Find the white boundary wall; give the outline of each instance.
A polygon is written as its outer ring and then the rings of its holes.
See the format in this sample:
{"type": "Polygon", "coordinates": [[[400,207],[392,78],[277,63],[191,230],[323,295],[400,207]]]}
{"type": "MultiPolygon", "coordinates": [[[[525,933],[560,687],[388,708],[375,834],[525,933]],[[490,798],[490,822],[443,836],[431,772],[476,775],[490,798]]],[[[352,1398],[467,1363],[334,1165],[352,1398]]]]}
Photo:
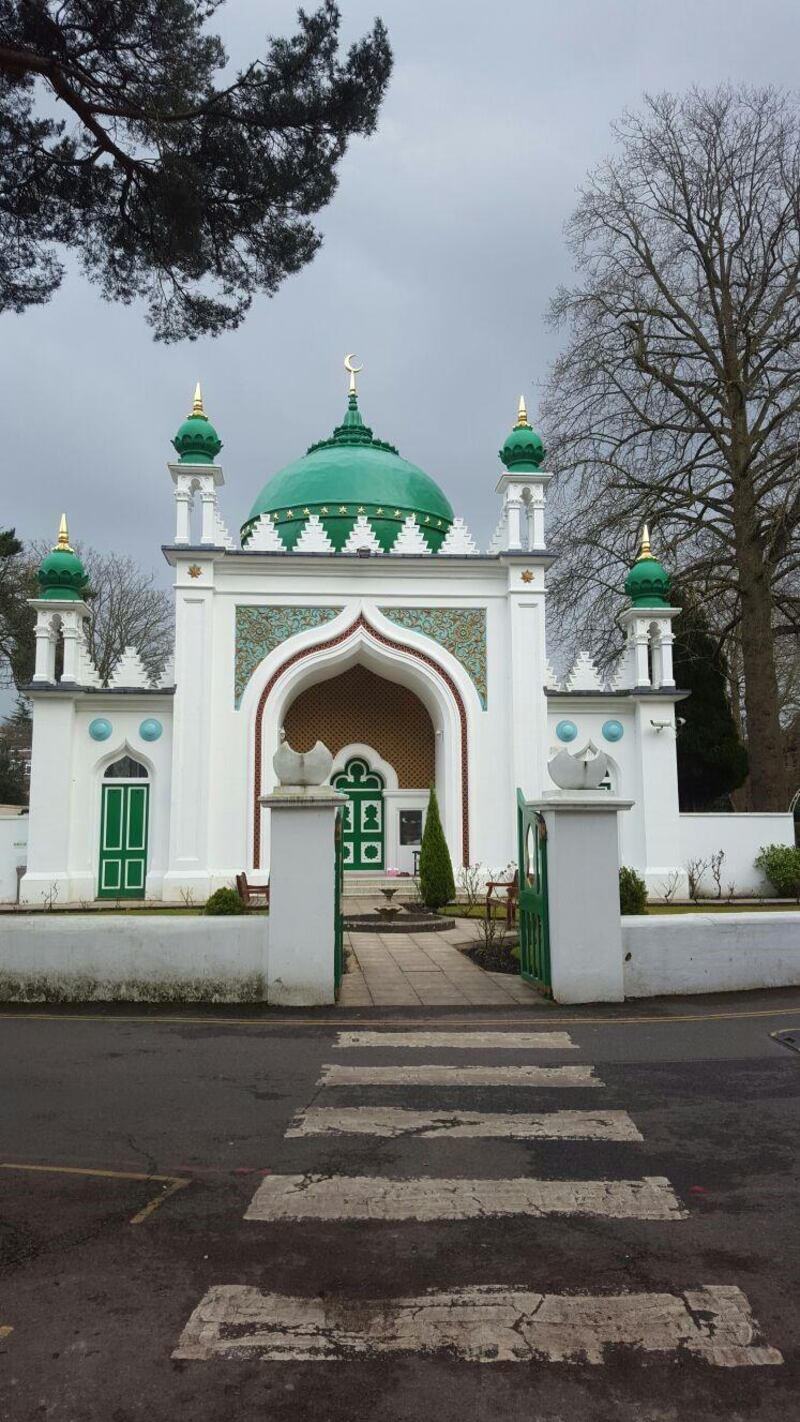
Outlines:
{"type": "MultiPolygon", "coordinates": [[[[751,896],[757,894],[772,896],[774,891],[756,867],[754,861],[761,848],[772,843],[794,846],[794,819],[791,813],[765,812],[742,813],[688,813],[680,815],[681,861],[684,868],[689,859],[707,859],[721,848],[726,852],[722,872],[723,893],[727,892],[728,885],[733,883],[737,895],[751,896]]],[[[716,891],[710,872],[706,871],[702,880],[702,897],[713,897],[716,891]]]]}
{"type": "Polygon", "coordinates": [[[17,809],[10,808],[6,810],[0,810],[0,903],[15,903],[17,899],[17,868],[26,865],[28,837],[28,813],[20,815],[17,809]]]}
{"type": "Polygon", "coordinates": [[[107,917],[97,914],[51,914],[43,911],[34,915],[7,915],[0,918],[0,1001],[262,1002],[266,1000],[269,922],[267,914],[205,917],[163,914],[107,917]]]}
{"type": "Polygon", "coordinates": [[[723,992],[800,985],[800,910],[730,913],[668,914],[622,918],[624,985],[625,996],[634,998],[666,995],[723,992]]]}

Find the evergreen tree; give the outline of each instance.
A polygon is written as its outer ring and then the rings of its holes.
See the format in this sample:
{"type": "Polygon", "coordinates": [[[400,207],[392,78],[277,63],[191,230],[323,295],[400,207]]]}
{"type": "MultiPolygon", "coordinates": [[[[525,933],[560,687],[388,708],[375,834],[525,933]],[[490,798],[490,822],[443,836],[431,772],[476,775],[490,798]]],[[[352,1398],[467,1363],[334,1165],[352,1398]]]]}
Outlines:
{"type": "Polygon", "coordinates": [[[429,802],[421,846],[419,865],[420,889],[423,901],[428,908],[438,909],[455,899],[455,886],[452,865],[440,817],[435,787],[431,787],[429,802]]]}
{"type": "Polygon", "coordinates": [[[334,0],[324,0],[312,13],[300,9],[294,35],[268,39],[265,54],[221,80],[227,57],[221,39],[206,28],[224,0],[128,0],[117,4],[76,0],[0,0],[0,311],[21,311],[49,300],[63,278],[62,251],[70,248],[107,300],[145,299],[157,339],[172,340],[215,334],[238,326],[257,291],[269,295],[313,258],[322,240],[311,219],[330,201],[337,183],[337,169],[351,138],[373,133],[391,70],[392,55],[381,20],[344,54],[340,46],[340,13],[334,0]]]}
{"type": "Polygon", "coordinates": [[[683,608],[674,625],[674,672],[677,688],[691,691],[691,697],[679,704],[680,717],[684,718],[677,731],[677,763],[680,809],[684,811],[702,811],[718,808],[720,801],[726,802],[728,794],[743,783],[748,771],[747,751],[740,738],[728,698],[725,659],[710,634],[705,614],[685,594],[675,591],[675,602],[683,608]]]}

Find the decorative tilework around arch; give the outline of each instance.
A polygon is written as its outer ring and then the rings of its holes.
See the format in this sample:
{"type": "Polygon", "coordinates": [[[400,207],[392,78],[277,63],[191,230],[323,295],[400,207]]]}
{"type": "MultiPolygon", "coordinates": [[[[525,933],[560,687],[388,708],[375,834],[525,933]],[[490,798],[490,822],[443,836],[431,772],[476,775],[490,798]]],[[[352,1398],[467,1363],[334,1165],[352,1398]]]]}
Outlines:
{"type": "Polygon", "coordinates": [[[235,634],[235,679],[234,684],[235,706],[238,708],[249,680],[260,663],[278,646],[290,637],[302,631],[323,625],[337,616],[343,609],[339,606],[236,605],[235,634]]]}
{"type": "Polygon", "coordinates": [[[260,803],[263,753],[262,736],[263,715],[268,698],[281,676],[292,666],[300,661],[345,642],[357,629],[362,628],[378,643],[387,646],[429,666],[447,686],[457,706],[460,733],[462,864],[466,867],[470,861],[469,816],[469,765],[467,712],[461,692],[449,673],[431,657],[419,650],[397,642],[370,625],[362,613],[353,623],[337,635],[310,647],[298,650],[278,667],[262,690],[256,709],[254,732],[253,835],[253,865],[259,869],[261,860],[261,826],[260,803]]]}
{"type": "Polygon", "coordinates": [[[388,619],[398,625],[430,637],[457,659],[468,673],[478,692],[484,710],[487,706],[486,612],[484,608],[414,607],[380,606],[378,610],[388,619]]]}

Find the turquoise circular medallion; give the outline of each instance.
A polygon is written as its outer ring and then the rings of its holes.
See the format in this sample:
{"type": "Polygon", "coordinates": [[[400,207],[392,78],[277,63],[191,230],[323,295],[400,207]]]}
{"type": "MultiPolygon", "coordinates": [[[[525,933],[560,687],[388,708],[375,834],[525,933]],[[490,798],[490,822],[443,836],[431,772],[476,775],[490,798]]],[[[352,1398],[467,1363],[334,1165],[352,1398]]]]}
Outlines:
{"type": "Polygon", "coordinates": [[[615,719],[605,721],[602,727],[602,734],[605,739],[610,742],[617,742],[621,740],[624,734],[624,728],[621,722],[615,719]]]}
{"type": "Polygon", "coordinates": [[[556,734],[559,739],[564,742],[571,742],[577,737],[578,729],[575,723],[567,718],[559,722],[556,727],[556,734]]]}
{"type": "Polygon", "coordinates": [[[112,724],[108,719],[101,717],[96,717],[90,723],[88,729],[90,737],[94,740],[100,742],[107,740],[112,735],[112,724]]]}
{"type": "Polygon", "coordinates": [[[153,742],[159,739],[162,734],[163,728],[162,724],[157,718],[146,718],[141,723],[139,729],[139,733],[142,739],[148,742],[153,742]]]}

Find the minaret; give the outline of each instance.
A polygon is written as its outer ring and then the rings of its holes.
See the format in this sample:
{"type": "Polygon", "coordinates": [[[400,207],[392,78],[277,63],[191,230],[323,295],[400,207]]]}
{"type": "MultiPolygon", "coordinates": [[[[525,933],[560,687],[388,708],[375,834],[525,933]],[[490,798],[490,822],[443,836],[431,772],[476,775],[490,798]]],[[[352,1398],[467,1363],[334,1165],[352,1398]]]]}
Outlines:
{"type": "Polygon", "coordinates": [[[541,469],[545,451],[541,435],[530,426],[524,395],[520,395],[516,422],[498,454],[506,470],[496,486],[496,492],[503,494],[503,515],[493,547],[496,552],[543,551],[545,546],[544,515],[546,486],[552,476],[541,469]]]}
{"type": "Polygon", "coordinates": [[[195,493],[199,491],[202,507],[200,545],[221,546],[217,505],[217,490],[224,482],[223,470],[215,461],[222,447],[222,441],[205,411],[199,380],[195,387],[191,410],[171,441],[178,455],[178,461],[168,465],[175,486],[176,520],[175,545],[191,546],[191,512],[195,493]]]}
{"type": "Polygon", "coordinates": [[[63,637],[63,666],[61,682],[77,685],[80,678],[80,640],[83,636],[83,626],[91,611],[83,598],[89,581],[81,561],[70,544],[66,515],[62,513],[56,543],[40,564],[37,575],[40,591],[39,597],[29,601],[37,614],[35,630],[36,656],[33,683],[55,684],[56,648],[60,631],[63,637]]]}
{"type": "Polygon", "coordinates": [[[672,661],[673,636],[670,624],[680,611],[669,603],[670,575],[653,555],[648,524],[642,526],[639,553],[626,578],[624,589],[630,600],[630,605],[620,616],[620,623],[627,633],[627,663],[625,680],[631,688],[671,689],[675,686],[672,661]]]}

